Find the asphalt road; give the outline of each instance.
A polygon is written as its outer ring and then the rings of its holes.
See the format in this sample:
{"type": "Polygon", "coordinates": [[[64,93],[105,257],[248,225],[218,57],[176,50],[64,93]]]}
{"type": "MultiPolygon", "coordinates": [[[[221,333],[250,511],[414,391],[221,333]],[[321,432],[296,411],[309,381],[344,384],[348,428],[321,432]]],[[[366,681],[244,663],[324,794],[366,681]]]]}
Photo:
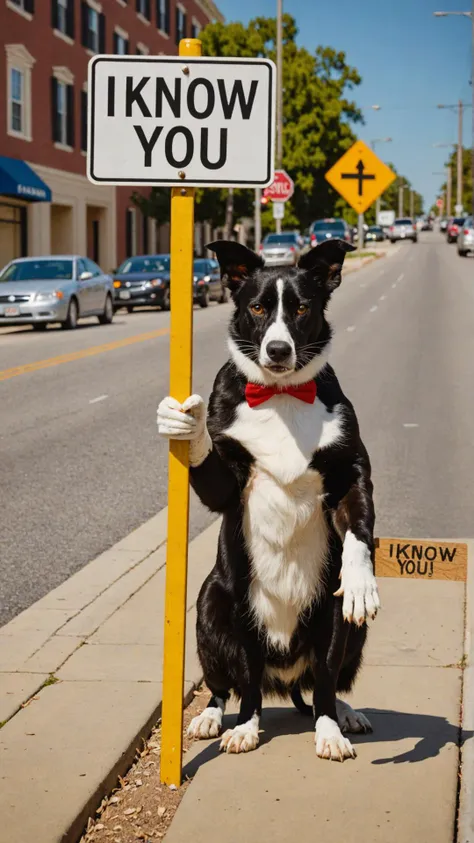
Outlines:
{"type": "MultiPolygon", "coordinates": [[[[150,311],[130,315],[120,312],[111,326],[99,326],[92,321],[72,333],[50,328],[44,335],[21,329],[0,332],[0,432],[1,490],[0,625],[17,614],[166,505],[167,446],[157,438],[155,419],[157,402],[168,390],[168,314],[150,311]]],[[[417,246],[405,244],[392,256],[346,276],[331,305],[330,314],[335,330],[332,360],[344,389],[356,406],[364,438],[373,462],[378,534],[411,537],[467,537],[473,535],[474,468],[472,362],[474,358],[474,259],[461,259],[439,234],[423,234],[417,246]]],[[[208,396],[214,375],[226,357],[225,334],[231,305],[211,305],[208,310],[195,310],[194,390],[208,396]]],[[[193,498],[190,535],[195,535],[211,521],[209,516],[193,498]]]]}

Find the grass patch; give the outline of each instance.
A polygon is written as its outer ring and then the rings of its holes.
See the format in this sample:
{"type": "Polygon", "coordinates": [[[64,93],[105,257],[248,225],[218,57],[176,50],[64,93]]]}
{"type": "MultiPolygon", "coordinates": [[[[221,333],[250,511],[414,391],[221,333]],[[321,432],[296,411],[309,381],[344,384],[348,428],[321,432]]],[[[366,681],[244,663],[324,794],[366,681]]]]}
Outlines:
{"type": "Polygon", "coordinates": [[[360,251],[354,251],[356,252],[351,252],[345,255],[345,259],[352,259],[362,257],[362,258],[371,257],[376,257],[377,253],[376,252],[362,251],[362,253],[358,252],[360,251]]]}
{"type": "Polygon", "coordinates": [[[43,688],[53,685],[59,682],[60,680],[52,674],[48,677],[48,678],[43,684],[43,688]]]}

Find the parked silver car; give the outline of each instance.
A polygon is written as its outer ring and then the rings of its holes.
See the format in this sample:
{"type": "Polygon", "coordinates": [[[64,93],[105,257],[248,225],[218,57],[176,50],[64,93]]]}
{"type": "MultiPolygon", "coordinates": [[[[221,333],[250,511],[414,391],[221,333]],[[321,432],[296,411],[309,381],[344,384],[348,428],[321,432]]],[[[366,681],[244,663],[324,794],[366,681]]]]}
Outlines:
{"type": "Polygon", "coordinates": [[[395,220],[389,231],[389,238],[392,243],[397,241],[406,239],[416,243],[418,238],[416,226],[411,218],[400,218],[395,220]]]}
{"type": "Polygon", "coordinates": [[[260,249],[261,256],[264,260],[267,267],[276,266],[296,266],[303,247],[300,236],[294,232],[285,232],[280,234],[270,234],[266,236],[260,249]]]}
{"type": "Polygon", "coordinates": [[[459,230],[457,241],[457,250],[459,255],[463,257],[467,256],[469,252],[474,253],[474,224],[473,217],[467,217],[459,230]]]}
{"type": "Polygon", "coordinates": [[[112,323],[114,313],[113,298],[114,290],[112,277],[102,272],[99,266],[88,258],[75,255],[55,255],[49,256],[17,259],[7,264],[0,274],[0,325],[12,325],[31,324],[35,330],[44,330],[50,322],[60,322],[63,328],[74,329],[80,317],[97,316],[101,324],[112,323]]]}

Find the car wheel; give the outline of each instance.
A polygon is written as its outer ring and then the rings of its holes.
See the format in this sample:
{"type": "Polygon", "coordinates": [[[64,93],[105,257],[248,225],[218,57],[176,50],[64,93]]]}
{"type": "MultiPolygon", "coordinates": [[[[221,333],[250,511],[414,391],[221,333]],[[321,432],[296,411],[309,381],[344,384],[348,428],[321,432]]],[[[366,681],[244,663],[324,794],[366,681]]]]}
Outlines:
{"type": "Polygon", "coordinates": [[[40,322],[42,323],[33,323],[32,327],[35,331],[42,332],[40,331],[45,331],[47,328],[48,323],[44,322],[40,322]]]}
{"type": "Polygon", "coordinates": [[[67,317],[65,321],[61,323],[62,328],[72,330],[77,327],[78,315],[78,308],[77,301],[73,298],[72,298],[69,305],[67,317]]]}
{"type": "Polygon", "coordinates": [[[126,309],[129,314],[133,313],[135,307],[130,305],[126,307],[126,309]]]}
{"type": "Polygon", "coordinates": [[[168,288],[164,291],[162,304],[161,306],[162,310],[167,311],[171,310],[170,309],[170,289],[168,288]]]}
{"type": "Polygon", "coordinates": [[[223,291],[219,301],[220,304],[224,304],[228,302],[229,300],[229,292],[228,288],[224,287],[223,286],[223,291]]]}
{"type": "Polygon", "coordinates": [[[417,238],[413,238],[413,244],[417,244],[418,241],[417,238]]]}
{"type": "Polygon", "coordinates": [[[467,257],[467,252],[464,250],[459,250],[458,248],[458,255],[462,257],[467,257]]]}
{"type": "Polygon", "coordinates": [[[206,289],[199,298],[198,301],[201,308],[207,308],[209,305],[209,293],[206,289]]]}
{"type": "Polygon", "coordinates": [[[104,307],[104,310],[102,314],[98,316],[98,320],[101,325],[111,324],[113,320],[114,314],[113,302],[111,296],[107,294],[104,307]]]}

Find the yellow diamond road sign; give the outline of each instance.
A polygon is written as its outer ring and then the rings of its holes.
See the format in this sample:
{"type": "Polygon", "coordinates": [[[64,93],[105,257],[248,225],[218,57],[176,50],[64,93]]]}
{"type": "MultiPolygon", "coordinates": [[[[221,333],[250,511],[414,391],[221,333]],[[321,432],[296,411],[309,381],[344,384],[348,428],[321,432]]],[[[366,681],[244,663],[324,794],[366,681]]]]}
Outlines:
{"type": "Polygon", "coordinates": [[[325,175],[326,179],[359,214],[363,213],[393,181],[397,177],[375,154],[363,141],[357,141],[337,162],[325,175]]]}

